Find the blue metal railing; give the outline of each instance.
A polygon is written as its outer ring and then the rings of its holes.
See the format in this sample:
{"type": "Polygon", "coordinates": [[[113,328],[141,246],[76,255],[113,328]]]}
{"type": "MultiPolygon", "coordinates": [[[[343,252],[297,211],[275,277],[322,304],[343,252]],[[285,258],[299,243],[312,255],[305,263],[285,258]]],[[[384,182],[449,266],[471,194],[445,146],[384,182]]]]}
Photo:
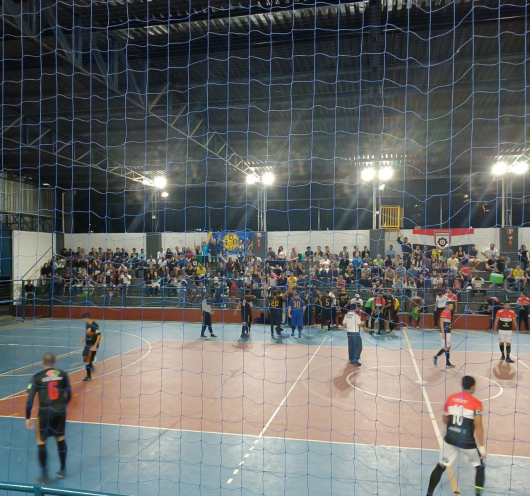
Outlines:
{"type": "Polygon", "coordinates": [[[46,486],[29,484],[0,482],[0,490],[14,491],[29,494],[36,496],[52,495],[53,496],[124,496],[115,494],[86,491],[79,489],[55,488],[46,486]]]}

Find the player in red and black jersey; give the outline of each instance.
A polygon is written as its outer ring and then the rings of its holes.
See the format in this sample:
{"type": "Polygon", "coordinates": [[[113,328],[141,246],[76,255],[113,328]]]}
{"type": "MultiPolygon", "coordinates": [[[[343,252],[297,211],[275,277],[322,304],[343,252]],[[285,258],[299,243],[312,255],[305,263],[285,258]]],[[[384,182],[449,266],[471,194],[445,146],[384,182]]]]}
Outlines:
{"type": "Polygon", "coordinates": [[[445,309],[441,312],[439,320],[440,324],[441,341],[442,347],[438,353],[433,358],[433,362],[436,367],[438,357],[445,353],[446,359],[446,368],[452,368],[456,367],[450,362],[451,336],[451,331],[452,311],[453,303],[449,301],[446,305],[445,309]]]}
{"type": "Polygon", "coordinates": [[[83,320],[86,324],[85,337],[79,342],[85,345],[83,349],[83,358],[85,363],[86,373],[87,374],[84,381],[90,381],[92,371],[95,371],[94,363],[96,360],[96,354],[100,343],[103,337],[97,323],[92,319],[90,314],[87,312],[82,316],[83,320]]]}
{"type": "Polygon", "coordinates": [[[432,472],[429,483],[427,496],[432,496],[446,468],[463,459],[471,463],[476,468],[475,483],[476,496],[482,496],[484,490],[486,450],[484,444],[484,431],[482,421],[482,403],[473,396],[476,388],[474,377],[464,376],[462,380],[462,392],[449,396],[445,404],[443,421],[446,427],[446,431],[440,455],[439,463],[432,472]]]}
{"type": "Polygon", "coordinates": [[[30,418],[36,395],[39,400],[39,407],[37,419],[37,441],[39,461],[42,469],[42,477],[37,480],[42,484],[47,484],[51,482],[48,476],[46,441],[49,436],[56,438],[57,445],[61,466],[60,471],[56,474],[60,478],[65,478],[66,455],[67,449],[65,441],[66,413],[67,406],[71,398],[71,393],[68,376],[66,372],[55,368],[56,358],[53,353],[45,353],[43,360],[44,370],[34,375],[27,388],[28,392],[26,407],[26,427],[31,430],[35,428],[35,422],[30,418]]]}
{"type": "Polygon", "coordinates": [[[515,312],[510,307],[510,301],[504,301],[504,307],[497,312],[494,324],[494,333],[499,335],[499,345],[501,353],[501,360],[505,360],[509,363],[514,363],[510,356],[511,349],[512,331],[517,329],[517,318],[515,312]],[[505,344],[506,346],[506,357],[505,354],[505,344]]]}

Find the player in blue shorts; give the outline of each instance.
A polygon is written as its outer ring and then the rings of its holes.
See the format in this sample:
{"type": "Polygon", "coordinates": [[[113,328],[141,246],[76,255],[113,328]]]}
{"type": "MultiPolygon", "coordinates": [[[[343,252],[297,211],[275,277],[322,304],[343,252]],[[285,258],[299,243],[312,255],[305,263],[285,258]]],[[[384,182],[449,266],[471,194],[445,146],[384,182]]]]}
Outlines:
{"type": "Polygon", "coordinates": [[[292,332],[291,331],[291,336],[295,336],[295,330],[298,326],[298,337],[301,338],[302,331],[303,327],[303,318],[305,310],[305,303],[300,297],[299,291],[295,290],[293,293],[293,298],[289,301],[288,308],[288,315],[290,319],[292,332]]]}

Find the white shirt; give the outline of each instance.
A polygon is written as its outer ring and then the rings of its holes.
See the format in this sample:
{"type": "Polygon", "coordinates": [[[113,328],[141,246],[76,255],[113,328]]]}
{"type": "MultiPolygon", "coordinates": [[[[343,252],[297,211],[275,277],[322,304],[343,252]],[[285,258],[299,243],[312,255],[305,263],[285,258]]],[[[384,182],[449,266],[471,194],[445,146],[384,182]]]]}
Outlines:
{"type": "Polygon", "coordinates": [[[357,298],[352,298],[350,304],[354,307],[358,304],[360,304],[361,307],[363,307],[363,300],[361,298],[355,299],[357,298]]]}
{"type": "Polygon", "coordinates": [[[202,302],[202,311],[211,314],[212,310],[210,305],[206,299],[205,298],[202,302]]]}
{"type": "Polygon", "coordinates": [[[495,258],[498,254],[498,251],[494,248],[493,250],[488,247],[488,248],[483,251],[483,253],[485,256],[486,261],[488,259],[493,255],[495,258]]]}
{"type": "Polygon", "coordinates": [[[157,259],[165,259],[166,257],[164,252],[163,251],[159,251],[157,254],[157,259]]]}
{"type": "Polygon", "coordinates": [[[359,334],[360,332],[361,317],[355,312],[351,311],[346,315],[345,320],[347,328],[347,333],[355,334],[359,334]]]}
{"type": "Polygon", "coordinates": [[[448,297],[444,295],[440,297],[437,294],[436,299],[437,308],[445,308],[446,305],[449,300],[449,298],[448,297]]]}

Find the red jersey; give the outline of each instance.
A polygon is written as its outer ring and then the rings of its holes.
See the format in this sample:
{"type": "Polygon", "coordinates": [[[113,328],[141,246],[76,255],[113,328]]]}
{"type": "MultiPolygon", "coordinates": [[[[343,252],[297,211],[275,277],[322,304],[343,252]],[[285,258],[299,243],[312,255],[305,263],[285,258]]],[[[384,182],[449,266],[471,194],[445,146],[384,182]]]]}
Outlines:
{"type": "Polygon", "coordinates": [[[498,329],[503,330],[512,330],[512,323],[516,316],[515,312],[513,310],[509,309],[502,308],[497,312],[496,317],[499,321],[498,325],[498,329]]]}
{"type": "Polygon", "coordinates": [[[442,318],[450,323],[452,319],[452,315],[450,311],[447,309],[445,309],[441,312],[440,317],[441,318],[442,318]]]}
{"type": "Polygon", "coordinates": [[[446,297],[453,301],[457,301],[458,297],[453,293],[446,293],[446,297]]]}
{"type": "Polygon", "coordinates": [[[521,297],[517,299],[517,304],[521,306],[525,306],[530,305],[530,298],[526,297],[521,297]]]}
{"type": "Polygon", "coordinates": [[[474,420],[476,416],[482,415],[482,403],[472,395],[466,392],[460,392],[449,396],[444,407],[444,415],[448,418],[446,434],[444,440],[449,444],[464,449],[476,449],[477,445],[474,436],[474,420]]]}

